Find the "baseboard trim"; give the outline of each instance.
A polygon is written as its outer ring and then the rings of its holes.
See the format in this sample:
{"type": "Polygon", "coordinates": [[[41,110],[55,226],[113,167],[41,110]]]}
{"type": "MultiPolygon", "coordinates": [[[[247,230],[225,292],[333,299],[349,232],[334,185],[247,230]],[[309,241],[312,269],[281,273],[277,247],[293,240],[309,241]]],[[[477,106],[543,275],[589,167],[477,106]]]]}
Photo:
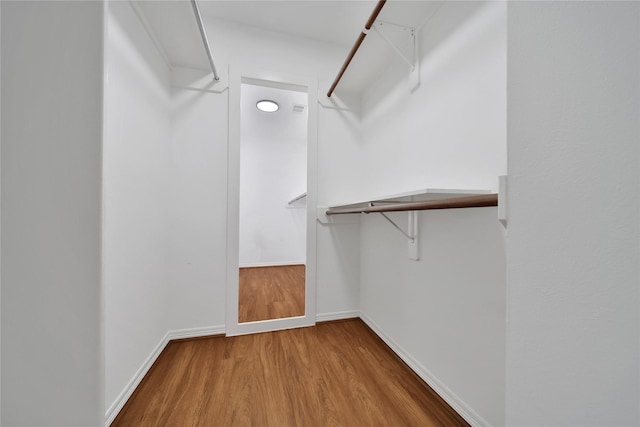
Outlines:
{"type": "Polygon", "coordinates": [[[167,333],[169,341],[193,338],[199,338],[211,336],[224,335],[225,333],[225,325],[216,326],[193,328],[183,329],[170,331],[167,333]]]}
{"type": "Polygon", "coordinates": [[[399,357],[448,404],[463,418],[473,427],[490,427],[490,424],[487,422],[474,411],[462,400],[408,353],[390,337],[371,319],[362,313],[359,316],[371,330],[389,346],[394,353],[399,357]]]}
{"type": "Polygon", "coordinates": [[[169,341],[167,333],[156,346],[120,394],[108,409],[105,415],[105,426],[110,426],[143,379],[153,365],[168,343],[169,341]]]}
{"type": "Polygon", "coordinates": [[[167,345],[170,341],[174,340],[204,337],[212,335],[220,335],[225,333],[225,325],[219,326],[192,328],[168,331],[156,346],[117,398],[114,403],[110,406],[105,415],[105,426],[109,427],[123,408],[135,391],[167,345]]]}
{"type": "MultiPolygon", "coordinates": [[[[488,423],[467,405],[456,395],[390,337],[371,319],[357,310],[346,311],[318,314],[315,322],[325,322],[356,318],[361,318],[370,329],[391,348],[394,353],[399,357],[449,405],[473,427],[491,427],[488,423]]],[[[225,325],[183,329],[168,331],[156,346],[140,368],[105,414],[105,426],[109,427],[123,408],[152,366],[170,341],[219,335],[225,334],[225,325]]]]}
{"type": "Polygon", "coordinates": [[[294,261],[290,262],[267,262],[245,263],[241,263],[238,268],[248,268],[267,267],[290,266],[306,265],[304,261],[300,262],[301,261],[294,261]]]}
{"type": "Polygon", "coordinates": [[[338,320],[342,320],[356,318],[360,317],[360,312],[356,310],[349,311],[345,311],[328,313],[316,314],[316,322],[326,322],[338,320]]]}

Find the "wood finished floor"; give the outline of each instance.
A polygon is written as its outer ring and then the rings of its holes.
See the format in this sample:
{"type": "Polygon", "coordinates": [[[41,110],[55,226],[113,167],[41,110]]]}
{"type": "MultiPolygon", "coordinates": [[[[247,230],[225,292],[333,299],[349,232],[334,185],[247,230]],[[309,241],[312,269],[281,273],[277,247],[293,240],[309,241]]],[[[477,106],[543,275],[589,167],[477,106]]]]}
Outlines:
{"type": "Polygon", "coordinates": [[[360,319],[328,323],[313,327],[235,337],[216,337],[169,343],[152,368],[114,422],[112,427],[135,426],[208,426],[465,426],[469,425],[419,379],[360,319]]]}
{"type": "Polygon", "coordinates": [[[288,265],[286,266],[239,268],[239,308],[238,319],[240,323],[263,320],[302,316],[305,312],[305,265],[288,265]]]}

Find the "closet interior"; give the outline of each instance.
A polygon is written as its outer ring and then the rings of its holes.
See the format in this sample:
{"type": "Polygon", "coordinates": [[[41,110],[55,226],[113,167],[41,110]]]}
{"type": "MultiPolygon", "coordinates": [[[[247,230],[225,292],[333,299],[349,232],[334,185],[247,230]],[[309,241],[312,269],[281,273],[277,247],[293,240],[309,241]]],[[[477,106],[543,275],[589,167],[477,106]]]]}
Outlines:
{"type": "Polygon", "coordinates": [[[618,425],[637,424],[638,370],[638,302],[638,127],[638,5],[630,2],[377,1],[288,1],[129,0],[61,2],[1,2],[1,239],[2,423],[8,425],[110,425],[171,341],[218,335],[231,336],[314,326],[318,323],[358,318],[470,425],[583,425],[615,419],[618,425]],[[280,288],[260,285],[296,282],[295,298],[280,288]],[[239,284],[248,272],[254,287],[242,297],[239,284]]]}

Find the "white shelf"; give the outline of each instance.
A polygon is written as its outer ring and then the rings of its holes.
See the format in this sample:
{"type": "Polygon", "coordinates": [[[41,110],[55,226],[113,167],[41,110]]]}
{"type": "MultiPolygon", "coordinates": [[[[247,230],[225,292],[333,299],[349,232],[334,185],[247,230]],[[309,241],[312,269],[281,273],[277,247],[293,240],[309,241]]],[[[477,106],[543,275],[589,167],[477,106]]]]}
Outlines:
{"type": "Polygon", "coordinates": [[[362,205],[367,205],[370,203],[387,203],[431,200],[472,195],[489,194],[493,191],[482,189],[454,189],[432,188],[427,188],[387,195],[382,195],[370,198],[352,201],[346,201],[329,205],[329,208],[337,208],[350,207],[362,205]]]}

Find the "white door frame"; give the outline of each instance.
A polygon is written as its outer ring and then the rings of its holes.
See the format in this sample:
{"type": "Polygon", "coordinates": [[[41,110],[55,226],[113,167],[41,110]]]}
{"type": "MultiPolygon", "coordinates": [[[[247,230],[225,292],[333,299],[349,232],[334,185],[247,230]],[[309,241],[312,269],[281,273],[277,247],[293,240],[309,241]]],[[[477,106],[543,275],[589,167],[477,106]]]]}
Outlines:
{"type": "Polygon", "coordinates": [[[226,335],[231,336],[301,327],[314,325],[316,320],[316,218],[317,184],[317,124],[318,120],[317,83],[316,79],[252,69],[229,70],[229,121],[228,144],[227,247],[226,335]],[[240,113],[240,90],[242,82],[257,84],[285,89],[304,90],[308,93],[307,152],[306,247],[305,302],[305,316],[242,323],[238,323],[239,247],[240,133],[241,120],[240,113]]]}

